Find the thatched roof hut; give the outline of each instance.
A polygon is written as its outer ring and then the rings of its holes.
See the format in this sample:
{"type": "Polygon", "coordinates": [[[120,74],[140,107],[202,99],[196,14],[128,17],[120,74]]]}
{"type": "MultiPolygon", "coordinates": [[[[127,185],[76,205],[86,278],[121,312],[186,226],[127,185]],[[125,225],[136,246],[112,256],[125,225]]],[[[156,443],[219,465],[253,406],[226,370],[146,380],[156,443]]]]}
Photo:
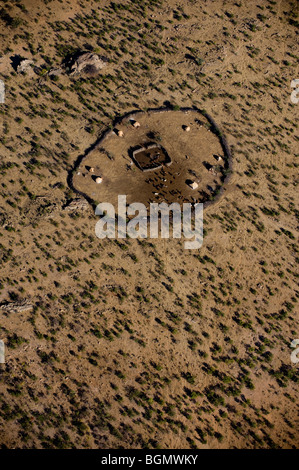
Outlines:
{"type": "Polygon", "coordinates": [[[194,190],[198,188],[198,183],[194,182],[191,182],[188,184],[191,189],[194,190]]]}

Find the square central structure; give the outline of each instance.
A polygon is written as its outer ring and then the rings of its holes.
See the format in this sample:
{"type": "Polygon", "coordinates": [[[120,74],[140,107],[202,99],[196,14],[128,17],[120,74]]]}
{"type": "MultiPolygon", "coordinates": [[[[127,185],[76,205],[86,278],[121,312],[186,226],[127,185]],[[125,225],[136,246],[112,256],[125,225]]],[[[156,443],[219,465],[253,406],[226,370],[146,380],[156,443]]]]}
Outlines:
{"type": "Polygon", "coordinates": [[[168,166],[171,165],[172,161],[165,149],[160,145],[156,143],[148,143],[138,147],[133,150],[132,154],[132,158],[137,167],[143,171],[148,171],[155,170],[160,168],[164,165],[168,166]]]}

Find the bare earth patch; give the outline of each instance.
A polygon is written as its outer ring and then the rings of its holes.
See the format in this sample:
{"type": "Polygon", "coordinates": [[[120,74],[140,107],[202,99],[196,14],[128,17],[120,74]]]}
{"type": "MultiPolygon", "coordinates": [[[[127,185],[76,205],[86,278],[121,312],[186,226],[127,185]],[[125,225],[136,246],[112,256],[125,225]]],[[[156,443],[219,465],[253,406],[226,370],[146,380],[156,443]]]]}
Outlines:
{"type": "MultiPolygon", "coordinates": [[[[174,111],[138,113],[138,122],[141,127],[134,127],[134,121],[132,115],[124,117],[110,133],[105,135],[91,152],[84,159],[73,177],[73,184],[76,189],[85,194],[92,200],[116,204],[118,195],[122,194],[127,195],[127,202],[141,202],[145,204],[152,202],[204,202],[210,199],[218,193],[225,175],[225,163],[227,158],[217,136],[211,131],[209,122],[205,117],[196,111],[174,111]],[[143,172],[135,163],[133,156],[134,149],[156,143],[163,147],[171,160],[171,165],[163,165],[150,171],[143,172]],[[102,183],[98,186],[96,182],[97,177],[102,177],[102,183]],[[192,183],[196,183],[196,189],[192,189],[192,183]]],[[[153,154],[149,159],[155,159],[153,154]]]]}

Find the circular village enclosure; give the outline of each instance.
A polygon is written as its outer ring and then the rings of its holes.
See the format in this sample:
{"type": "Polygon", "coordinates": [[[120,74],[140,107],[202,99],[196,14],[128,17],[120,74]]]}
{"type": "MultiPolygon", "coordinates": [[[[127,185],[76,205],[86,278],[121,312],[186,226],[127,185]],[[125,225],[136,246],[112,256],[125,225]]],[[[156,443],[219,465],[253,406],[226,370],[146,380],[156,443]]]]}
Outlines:
{"type": "Polygon", "coordinates": [[[79,159],[72,174],[71,187],[91,203],[108,202],[117,207],[118,195],[127,195],[127,203],[140,202],[147,206],[152,202],[180,203],[187,202],[191,203],[202,202],[208,204],[219,197],[230,171],[231,161],[229,147],[213,119],[204,112],[189,107],[177,110],[165,108],[146,111],[138,111],[127,115],[115,121],[113,127],[107,130],[87,153],[79,159]]]}

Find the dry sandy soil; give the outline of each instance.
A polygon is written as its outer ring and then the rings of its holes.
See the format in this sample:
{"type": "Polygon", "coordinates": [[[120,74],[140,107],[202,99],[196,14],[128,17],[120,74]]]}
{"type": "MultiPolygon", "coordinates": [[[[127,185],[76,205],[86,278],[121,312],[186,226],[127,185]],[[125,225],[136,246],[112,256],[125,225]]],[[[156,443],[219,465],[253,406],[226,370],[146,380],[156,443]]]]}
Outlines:
{"type": "MultiPolygon", "coordinates": [[[[298,230],[298,105],[290,102],[291,80],[298,78],[298,8],[295,1],[160,1],[35,1],[1,2],[0,23],[0,77],[6,84],[6,103],[0,105],[0,226],[0,337],[6,345],[6,363],[0,366],[0,443],[3,448],[286,448],[298,447],[298,364],[291,363],[291,340],[298,338],[298,230]],[[71,211],[67,206],[77,195],[67,184],[77,158],[85,154],[115,117],[133,111],[169,105],[205,109],[225,133],[233,154],[233,173],[224,195],[204,211],[205,242],[200,250],[184,250],[183,240],[97,240],[94,230],[97,218],[89,204],[71,211]],[[48,72],[59,67],[77,50],[92,50],[110,60],[98,77],[70,78],[63,68],[56,78],[48,72]],[[14,68],[20,56],[35,61],[28,73],[18,73],[14,68]]],[[[108,172],[110,162],[99,156],[101,169],[108,172]]],[[[182,145],[179,134],[173,144],[182,145]]]]}
{"type": "Polygon", "coordinates": [[[209,199],[222,184],[221,177],[224,172],[224,153],[218,138],[210,131],[208,121],[196,112],[166,111],[161,113],[149,114],[145,113],[137,116],[140,128],[134,128],[131,122],[133,118],[127,117],[103,140],[98,143],[95,149],[88,153],[76,170],[73,179],[74,188],[86,195],[92,200],[100,202],[109,202],[117,206],[117,195],[126,195],[128,204],[134,202],[140,202],[146,204],[153,202],[202,202],[209,199]],[[162,165],[162,168],[148,172],[142,172],[134,163],[132,159],[132,149],[155,142],[163,146],[171,159],[171,166],[162,165]],[[188,186],[189,181],[198,183],[198,187],[195,191],[188,186]],[[102,177],[102,182],[99,187],[95,180],[98,176],[102,177]],[[117,136],[117,131],[122,131],[123,137],[117,136]],[[191,131],[185,132],[184,126],[189,127],[191,131]],[[221,156],[221,163],[216,160],[217,156],[221,156]]]}

